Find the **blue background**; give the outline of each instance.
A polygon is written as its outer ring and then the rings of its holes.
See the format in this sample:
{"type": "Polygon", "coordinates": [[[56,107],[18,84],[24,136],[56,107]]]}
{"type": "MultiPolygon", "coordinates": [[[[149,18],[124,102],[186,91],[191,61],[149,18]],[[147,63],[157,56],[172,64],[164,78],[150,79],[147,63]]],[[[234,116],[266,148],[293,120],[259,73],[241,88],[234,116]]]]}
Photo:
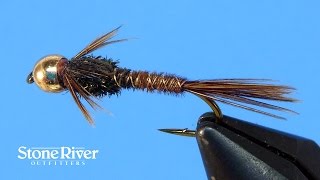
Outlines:
{"type": "Polygon", "coordinates": [[[147,70],[173,73],[192,79],[231,78],[270,78],[299,89],[292,95],[302,101],[295,104],[278,104],[297,111],[301,115],[282,114],[289,120],[283,121],[232,107],[220,104],[224,114],[237,117],[258,124],[305,137],[320,143],[319,129],[320,125],[317,115],[319,110],[320,43],[319,1],[272,0],[264,1],[211,1],[168,1],[106,1],[102,0],[80,1],[26,1],[9,0],[0,2],[1,76],[1,114],[0,135],[2,143],[0,150],[1,160],[1,168],[0,179],[182,179],[206,179],[205,172],[195,139],[175,136],[157,132],[157,128],[195,128],[198,117],[203,113],[210,110],[206,104],[196,97],[189,94],[179,97],[135,91],[123,91],[120,97],[103,98],[101,105],[113,113],[94,112],[90,109],[96,122],[95,129],[89,125],[74,102],[69,93],[53,94],[43,92],[37,86],[27,84],[25,80],[37,60],[45,55],[57,53],[70,58],[95,38],[123,24],[117,38],[132,38],[127,42],[115,44],[95,52],[93,54],[111,57],[120,60],[120,66],[138,70],[147,70]],[[28,147],[39,146],[81,146],[100,151],[96,160],[88,161],[86,166],[31,166],[28,161],[19,160],[17,149],[23,145],[28,147]]]}

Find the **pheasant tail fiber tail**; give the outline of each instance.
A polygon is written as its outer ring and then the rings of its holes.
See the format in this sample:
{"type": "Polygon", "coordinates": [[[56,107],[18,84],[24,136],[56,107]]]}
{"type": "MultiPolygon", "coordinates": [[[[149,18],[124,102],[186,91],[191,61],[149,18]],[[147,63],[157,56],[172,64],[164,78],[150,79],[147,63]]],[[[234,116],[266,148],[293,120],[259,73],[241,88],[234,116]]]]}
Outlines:
{"type": "Polygon", "coordinates": [[[208,80],[186,81],[183,85],[183,90],[205,98],[213,101],[217,101],[234,106],[263,114],[277,118],[282,119],[285,118],[254,108],[249,105],[275,110],[288,112],[295,113],[294,111],[281,107],[266,103],[258,100],[270,100],[286,102],[294,102],[298,100],[285,96],[292,92],[294,88],[287,86],[279,85],[267,84],[268,80],[262,79],[217,79],[213,80],[208,80]]]}

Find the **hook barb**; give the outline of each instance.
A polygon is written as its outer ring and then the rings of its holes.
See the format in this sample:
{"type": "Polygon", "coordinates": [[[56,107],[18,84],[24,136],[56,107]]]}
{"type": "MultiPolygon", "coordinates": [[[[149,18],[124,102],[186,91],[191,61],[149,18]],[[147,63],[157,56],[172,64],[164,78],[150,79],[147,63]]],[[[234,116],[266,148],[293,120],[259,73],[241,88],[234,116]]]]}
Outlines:
{"type": "Polygon", "coordinates": [[[171,134],[182,136],[191,137],[195,137],[195,133],[197,133],[193,130],[190,130],[186,128],[182,129],[179,129],[174,128],[170,129],[158,129],[159,131],[171,134]]]}

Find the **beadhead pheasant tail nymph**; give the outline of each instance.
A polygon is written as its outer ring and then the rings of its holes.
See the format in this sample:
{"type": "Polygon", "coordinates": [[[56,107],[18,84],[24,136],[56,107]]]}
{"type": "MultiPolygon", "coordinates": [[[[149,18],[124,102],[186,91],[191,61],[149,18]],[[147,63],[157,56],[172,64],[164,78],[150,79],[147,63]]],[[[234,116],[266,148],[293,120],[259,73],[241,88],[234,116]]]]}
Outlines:
{"type": "Polygon", "coordinates": [[[258,107],[287,112],[295,112],[291,110],[260,101],[258,100],[269,100],[289,102],[295,102],[296,100],[285,95],[291,93],[294,89],[288,86],[276,85],[266,82],[269,80],[259,79],[222,79],[200,80],[191,80],[171,74],[142,71],[136,71],[119,67],[117,61],[99,56],[89,55],[94,51],[104,46],[126,40],[127,39],[111,40],[116,34],[120,27],[98,38],[69,60],[61,55],[49,55],[44,57],[37,62],[33,70],[27,77],[27,82],[31,83],[35,82],[38,87],[44,91],[56,93],[69,90],[74,100],[90,124],[95,123],[81,100],[81,96],[93,109],[101,108],[92,98],[100,98],[106,96],[118,95],[122,89],[137,89],[149,92],[157,92],[176,95],[181,94],[186,92],[194,94],[204,100],[214,110],[216,115],[220,118],[221,114],[219,107],[215,104],[216,101],[277,118],[284,119],[283,117],[258,109],[258,107]]]}

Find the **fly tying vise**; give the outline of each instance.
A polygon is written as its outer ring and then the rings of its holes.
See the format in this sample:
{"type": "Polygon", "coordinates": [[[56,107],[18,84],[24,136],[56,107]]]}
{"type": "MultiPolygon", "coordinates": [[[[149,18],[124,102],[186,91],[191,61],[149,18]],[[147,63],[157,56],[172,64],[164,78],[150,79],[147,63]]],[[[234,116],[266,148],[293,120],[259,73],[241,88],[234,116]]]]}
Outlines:
{"type": "MultiPolygon", "coordinates": [[[[267,83],[268,80],[262,79],[222,79],[200,80],[190,80],[172,74],[143,71],[136,71],[119,67],[117,61],[99,56],[89,55],[92,52],[104,46],[119,42],[125,41],[128,39],[111,40],[116,34],[120,27],[98,38],[88,45],[76,55],[69,60],[61,55],[48,55],[39,60],[35,65],[33,71],[27,76],[27,82],[30,84],[34,82],[43,91],[56,93],[69,90],[75,102],[90,124],[95,123],[80,99],[81,97],[94,109],[101,108],[92,98],[100,98],[104,96],[118,95],[122,89],[137,89],[149,92],[160,92],[166,94],[173,94],[177,95],[186,92],[191,93],[199,97],[209,105],[218,119],[222,119],[222,113],[216,101],[273,117],[275,118],[284,119],[283,117],[257,109],[253,106],[275,110],[295,113],[294,111],[267,103],[258,100],[261,99],[288,102],[295,102],[296,100],[286,96],[294,90],[292,87],[267,83]]],[[[175,129],[171,131],[170,129],[162,129],[166,132],[172,132],[179,134],[191,136],[192,131],[184,129],[175,129]]]]}

